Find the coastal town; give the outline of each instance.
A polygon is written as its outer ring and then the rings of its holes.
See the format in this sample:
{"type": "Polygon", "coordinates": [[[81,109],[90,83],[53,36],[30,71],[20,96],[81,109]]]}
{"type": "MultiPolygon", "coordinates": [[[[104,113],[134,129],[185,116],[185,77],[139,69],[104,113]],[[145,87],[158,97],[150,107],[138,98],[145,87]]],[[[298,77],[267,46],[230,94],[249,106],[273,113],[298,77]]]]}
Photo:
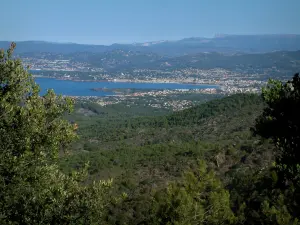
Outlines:
{"type": "Polygon", "coordinates": [[[211,99],[222,97],[224,95],[218,94],[202,94],[204,93],[193,94],[187,93],[189,92],[179,94],[174,92],[162,91],[158,91],[156,92],[142,93],[139,95],[126,95],[104,96],[100,97],[94,96],[73,96],[77,103],[83,103],[94,103],[102,107],[107,109],[116,107],[116,105],[128,108],[144,108],[161,110],[170,111],[178,111],[183,110],[207,101],[211,99]]]}
{"type": "MultiPolygon", "coordinates": [[[[37,77],[49,77],[63,80],[82,81],[90,81],[99,82],[103,81],[114,82],[156,83],[176,83],[199,84],[214,85],[218,86],[218,90],[226,94],[250,92],[256,93],[260,91],[261,87],[266,84],[267,78],[268,70],[260,70],[255,73],[251,73],[245,74],[245,72],[233,71],[221,68],[207,69],[183,68],[174,70],[152,69],[138,69],[108,72],[103,68],[90,67],[88,63],[84,62],[80,62],[64,59],[59,59],[62,57],[57,57],[54,59],[50,59],[45,56],[42,58],[34,58],[26,57],[22,58],[26,66],[30,66],[30,72],[37,77]]],[[[215,93],[217,90],[210,90],[203,90],[208,93],[215,93]]]]}
{"type": "MultiPolygon", "coordinates": [[[[205,85],[206,87],[202,88],[166,89],[152,89],[148,90],[144,89],[136,90],[132,89],[114,90],[105,90],[113,94],[105,94],[105,96],[77,96],[72,96],[80,101],[91,101],[96,103],[103,107],[109,107],[116,104],[122,104],[127,107],[144,106],[160,109],[165,109],[175,111],[181,110],[192,106],[199,103],[196,96],[200,96],[204,99],[208,96],[212,97],[229,95],[237,93],[259,93],[268,80],[270,74],[277,72],[275,68],[246,68],[237,65],[234,69],[215,68],[209,69],[188,67],[170,68],[166,67],[154,69],[152,68],[136,68],[117,70],[111,70],[106,68],[94,66],[87,62],[74,60],[63,55],[57,55],[53,56],[46,54],[42,54],[37,57],[22,57],[25,66],[30,66],[30,72],[36,77],[54,78],[60,80],[99,82],[114,82],[118,83],[122,82],[131,83],[156,83],[165,84],[172,83],[192,85],[205,85]],[[186,98],[181,96],[194,96],[186,98]]],[[[95,87],[93,91],[104,91],[99,84],[99,90],[95,87]]]]}

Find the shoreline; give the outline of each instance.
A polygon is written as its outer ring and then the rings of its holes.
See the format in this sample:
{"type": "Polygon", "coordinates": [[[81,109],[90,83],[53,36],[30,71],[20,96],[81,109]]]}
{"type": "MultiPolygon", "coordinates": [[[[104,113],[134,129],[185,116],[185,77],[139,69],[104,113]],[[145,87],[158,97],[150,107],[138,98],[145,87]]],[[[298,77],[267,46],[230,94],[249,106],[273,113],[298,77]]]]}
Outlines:
{"type": "Polygon", "coordinates": [[[114,83],[148,83],[167,84],[182,84],[195,85],[195,86],[199,85],[203,85],[214,86],[220,88],[220,86],[216,84],[204,83],[184,82],[172,81],[166,82],[151,80],[128,80],[124,79],[112,80],[82,80],[66,79],[53,77],[49,76],[33,75],[31,75],[35,78],[45,78],[59,80],[65,81],[82,82],[88,82],[101,83],[105,82],[114,83]]]}

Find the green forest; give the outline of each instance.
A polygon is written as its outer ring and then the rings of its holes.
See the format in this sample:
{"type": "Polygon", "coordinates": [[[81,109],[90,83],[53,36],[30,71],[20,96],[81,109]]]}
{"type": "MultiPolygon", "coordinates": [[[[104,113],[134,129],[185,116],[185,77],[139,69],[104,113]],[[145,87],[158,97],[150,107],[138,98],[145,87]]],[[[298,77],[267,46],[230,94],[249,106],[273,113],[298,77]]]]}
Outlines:
{"type": "Polygon", "coordinates": [[[87,101],[76,101],[72,98],[57,95],[50,89],[44,96],[40,96],[40,88],[20,60],[13,57],[13,52],[16,46],[13,42],[8,50],[0,52],[0,224],[75,224],[140,225],[144,224],[209,225],[229,224],[242,225],[254,224],[279,225],[300,224],[300,81],[299,74],[292,75],[289,81],[270,80],[259,94],[238,94],[216,98],[181,111],[152,111],[138,108],[130,109],[117,105],[106,107],[87,101]]]}

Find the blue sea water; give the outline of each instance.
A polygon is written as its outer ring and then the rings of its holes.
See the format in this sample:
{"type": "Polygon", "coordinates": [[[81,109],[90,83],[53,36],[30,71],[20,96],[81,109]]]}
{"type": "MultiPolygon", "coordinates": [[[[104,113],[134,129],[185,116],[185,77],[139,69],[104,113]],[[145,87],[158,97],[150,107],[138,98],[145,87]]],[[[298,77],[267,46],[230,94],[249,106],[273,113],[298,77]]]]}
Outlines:
{"type": "Polygon", "coordinates": [[[73,96],[102,96],[113,95],[114,93],[95,91],[91,90],[91,88],[127,88],[148,89],[199,89],[212,88],[216,88],[219,86],[211,85],[199,85],[189,84],[167,83],[142,83],[120,82],[92,82],[86,81],[82,82],[66,80],[59,80],[51,78],[35,78],[36,83],[40,85],[41,89],[41,94],[43,94],[49,89],[54,89],[55,93],[64,95],[73,96]]]}

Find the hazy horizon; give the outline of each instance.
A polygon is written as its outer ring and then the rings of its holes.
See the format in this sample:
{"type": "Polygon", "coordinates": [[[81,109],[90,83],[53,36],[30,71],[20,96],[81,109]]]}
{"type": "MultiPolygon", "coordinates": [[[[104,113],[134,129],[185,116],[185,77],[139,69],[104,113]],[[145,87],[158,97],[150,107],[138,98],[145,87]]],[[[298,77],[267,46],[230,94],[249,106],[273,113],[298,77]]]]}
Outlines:
{"type": "Polygon", "coordinates": [[[154,42],[173,41],[177,41],[185,39],[194,38],[204,38],[211,39],[215,38],[216,35],[233,36],[266,36],[279,35],[277,36],[284,35],[282,36],[295,35],[300,36],[300,33],[275,33],[265,34],[267,33],[262,33],[260,34],[217,34],[210,37],[203,37],[205,36],[199,37],[183,37],[179,39],[163,40],[147,40],[143,42],[130,41],[126,42],[111,43],[107,44],[97,43],[95,44],[91,43],[79,42],[59,41],[36,40],[15,40],[17,39],[11,40],[0,40],[0,41],[15,42],[43,42],[47,43],[64,44],[71,44],[90,45],[107,45],[107,46],[115,44],[140,44],[154,42]]]}
{"type": "Polygon", "coordinates": [[[259,0],[247,1],[233,0],[229,2],[220,0],[188,0],[184,1],[178,0],[147,0],[143,1],[137,0],[122,1],[118,0],[88,0],[84,2],[54,0],[50,1],[29,0],[25,1],[16,0],[14,1],[3,1],[2,6],[2,17],[11,19],[9,24],[6,19],[0,21],[1,34],[0,41],[7,41],[13,40],[17,41],[36,40],[51,42],[105,45],[110,45],[116,43],[127,44],[166,40],[177,40],[192,37],[212,37],[219,33],[243,35],[268,34],[299,34],[300,32],[298,12],[300,1],[296,0],[290,0],[288,4],[280,0],[259,0]]]}

